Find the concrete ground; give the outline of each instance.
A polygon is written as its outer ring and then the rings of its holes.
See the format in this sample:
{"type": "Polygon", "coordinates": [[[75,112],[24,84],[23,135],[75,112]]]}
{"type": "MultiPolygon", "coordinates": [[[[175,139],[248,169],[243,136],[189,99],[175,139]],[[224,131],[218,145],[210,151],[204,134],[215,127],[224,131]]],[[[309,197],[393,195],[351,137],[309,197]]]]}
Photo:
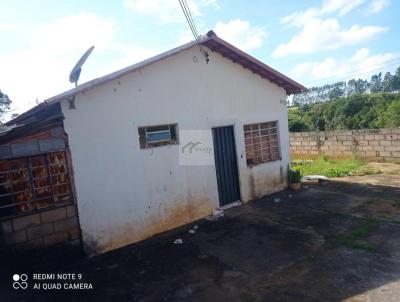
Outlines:
{"type": "Polygon", "coordinates": [[[36,272],[75,272],[83,274],[83,281],[93,283],[94,290],[54,290],[29,292],[19,291],[7,292],[3,281],[0,301],[235,301],[400,301],[400,184],[400,177],[397,173],[345,178],[307,187],[298,192],[288,190],[226,211],[224,217],[216,221],[197,221],[198,229],[194,235],[187,232],[194,224],[153,238],[144,242],[96,257],[68,262],[61,258],[54,259],[32,269],[36,272]],[[172,243],[178,238],[183,240],[182,244],[172,243]]]}

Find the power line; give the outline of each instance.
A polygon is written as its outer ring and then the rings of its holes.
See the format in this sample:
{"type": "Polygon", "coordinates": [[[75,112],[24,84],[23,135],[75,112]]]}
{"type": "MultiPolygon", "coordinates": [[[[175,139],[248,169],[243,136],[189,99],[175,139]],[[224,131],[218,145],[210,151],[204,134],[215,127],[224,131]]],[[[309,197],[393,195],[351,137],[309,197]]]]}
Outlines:
{"type": "Polygon", "coordinates": [[[341,80],[337,77],[332,77],[328,78],[315,82],[310,82],[304,86],[306,86],[306,87],[310,85],[316,86],[321,85],[320,83],[328,82],[329,81],[334,81],[336,78],[335,82],[339,82],[346,81],[352,79],[356,76],[357,76],[357,73],[364,72],[369,72],[377,70],[386,67],[388,67],[396,65],[400,63],[400,57],[393,59],[377,65],[371,66],[368,68],[361,69],[355,70],[339,77],[344,77],[341,80]],[[387,64],[390,63],[391,61],[391,64],[387,64]]]}
{"type": "Polygon", "coordinates": [[[187,21],[191,31],[196,41],[196,43],[199,47],[200,51],[204,56],[206,60],[207,64],[209,61],[209,56],[208,52],[204,49],[200,42],[200,36],[197,31],[190,9],[186,1],[187,0],[179,0],[180,5],[183,12],[187,21]]]}

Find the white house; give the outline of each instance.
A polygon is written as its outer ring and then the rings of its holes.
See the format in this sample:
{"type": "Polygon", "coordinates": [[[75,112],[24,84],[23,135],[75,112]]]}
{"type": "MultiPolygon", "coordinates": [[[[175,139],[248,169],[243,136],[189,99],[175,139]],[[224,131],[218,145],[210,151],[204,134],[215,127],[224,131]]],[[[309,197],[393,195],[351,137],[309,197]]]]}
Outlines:
{"type": "MultiPolygon", "coordinates": [[[[195,221],[212,213],[213,209],[236,201],[246,202],[287,188],[287,172],[290,161],[288,125],[286,102],[287,95],[305,91],[306,88],[209,32],[199,43],[209,54],[208,63],[196,43],[192,42],[116,72],[86,83],[52,98],[21,115],[7,124],[14,132],[33,120],[42,125],[40,130],[47,129],[42,123],[57,116],[64,130],[64,146],[59,146],[70,160],[69,176],[73,197],[71,203],[76,205],[83,245],[89,254],[107,251],[148,238],[153,235],[195,221]]],[[[23,142],[37,140],[40,148],[24,152],[25,157],[54,152],[58,148],[41,150],[41,138],[31,134],[23,142]]],[[[2,144],[15,150],[15,137],[4,137],[2,144]]],[[[20,219],[18,215],[34,215],[38,209],[21,213],[14,213],[6,219],[20,219]]],[[[8,152],[0,158],[6,162],[17,156],[8,152]]],[[[52,204],[39,211],[54,210],[57,205],[52,204]]]]}

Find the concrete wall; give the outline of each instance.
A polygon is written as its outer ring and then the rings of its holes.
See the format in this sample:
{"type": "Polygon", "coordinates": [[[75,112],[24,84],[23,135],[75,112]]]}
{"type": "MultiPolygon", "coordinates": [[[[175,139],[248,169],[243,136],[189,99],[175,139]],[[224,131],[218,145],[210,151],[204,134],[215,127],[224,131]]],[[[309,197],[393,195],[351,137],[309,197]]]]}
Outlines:
{"type": "MultiPolygon", "coordinates": [[[[39,212],[23,214],[17,217],[12,218],[6,217],[0,217],[0,252],[19,254],[25,252],[42,251],[61,244],[78,249],[80,248],[80,230],[76,205],[63,206],[58,208],[44,209],[39,212]]],[[[64,130],[62,126],[54,127],[26,136],[14,139],[8,143],[0,145],[0,159],[9,159],[48,153],[54,151],[66,151],[69,158],[69,150],[66,149],[67,141],[64,130]]],[[[68,157],[68,169],[70,176],[72,194],[74,193],[73,170],[70,161],[68,157]]]]}
{"type": "Polygon", "coordinates": [[[179,144],[147,149],[139,149],[138,126],[177,123],[179,130],[205,130],[211,132],[212,127],[234,125],[240,184],[241,198],[243,202],[284,189],[287,185],[287,167],[290,161],[287,113],[286,106],[279,101],[287,99],[284,90],[216,53],[210,52],[210,61],[207,65],[196,47],[188,50],[76,96],[76,109],[70,109],[67,101],[63,102],[62,109],[65,116],[64,126],[68,134],[74,168],[80,221],[86,250],[95,253],[112,249],[147,238],[155,234],[193,221],[212,213],[212,209],[219,206],[215,166],[179,166],[179,144]],[[243,124],[262,122],[279,120],[282,160],[263,164],[249,168],[246,164],[243,130],[243,124]]]}
{"type": "Polygon", "coordinates": [[[5,159],[36,155],[61,150],[66,150],[66,145],[64,135],[65,135],[63,127],[55,127],[50,129],[42,131],[36,134],[13,140],[8,143],[0,145],[0,159],[5,159]]]}
{"type": "Polygon", "coordinates": [[[0,251],[20,253],[35,250],[42,250],[53,247],[58,244],[64,244],[77,249],[80,245],[80,233],[77,212],[74,204],[69,206],[43,211],[41,213],[29,214],[25,216],[0,221],[0,251]]]}
{"type": "Polygon", "coordinates": [[[368,129],[366,130],[311,132],[298,132],[290,133],[290,148],[292,157],[297,158],[314,158],[321,154],[325,154],[335,158],[358,158],[373,161],[381,161],[392,162],[400,160],[400,129],[368,129]]]}

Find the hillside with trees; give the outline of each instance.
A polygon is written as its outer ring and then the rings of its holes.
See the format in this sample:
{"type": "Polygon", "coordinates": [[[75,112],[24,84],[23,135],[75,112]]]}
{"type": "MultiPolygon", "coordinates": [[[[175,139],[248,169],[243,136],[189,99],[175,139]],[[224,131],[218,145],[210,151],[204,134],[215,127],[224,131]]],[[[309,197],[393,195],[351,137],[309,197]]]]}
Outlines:
{"type": "Polygon", "coordinates": [[[348,129],[360,129],[379,128],[400,127],[400,66],[393,75],[388,72],[383,78],[381,73],[372,76],[370,81],[359,79],[357,80],[353,79],[346,82],[340,82],[319,87],[312,87],[308,92],[296,95],[292,98],[292,105],[288,107],[289,126],[289,130],[293,132],[300,131],[313,131],[317,130],[324,131],[348,129]]]}
{"type": "Polygon", "coordinates": [[[294,132],[297,131],[313,131],[318,130],[322,131],[326,130],[357,129],[400,127],[400,93],[372,93],[370,94],[355,94],[345,98],[341,98],[330,101],[299,105],[294,107],[290,107],[288,111],[289,123],[289,130],[294,132]]]}
{"type": "Polygon", "coordinates": [[[347,81],[343,81],[316,87],[311,87],[308,92],[297,94],[293,96],[292,103],[293,105],[306,104],[337,99],[343,97],[347,97],[356,94],[387,92],[387,93],[394,92],[400,92],[400,67],[398,67],[395,73],[386,72],[383,77],[381,72],[372,76],[370,81],[359,79],[352,79],[347,81]]]}

